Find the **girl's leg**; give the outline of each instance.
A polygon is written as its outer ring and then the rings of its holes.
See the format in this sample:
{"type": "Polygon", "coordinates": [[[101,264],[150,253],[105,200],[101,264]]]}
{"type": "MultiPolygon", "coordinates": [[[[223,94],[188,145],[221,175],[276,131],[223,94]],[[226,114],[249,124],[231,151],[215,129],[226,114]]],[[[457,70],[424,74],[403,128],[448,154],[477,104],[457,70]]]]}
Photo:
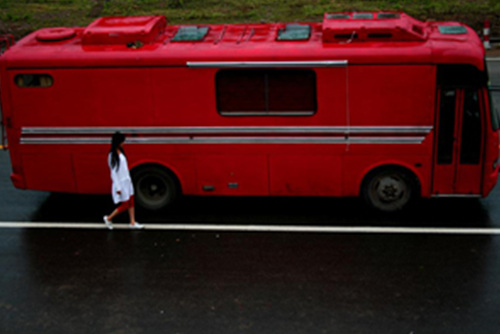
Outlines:
{"type": "Polygon", "coordinates": [[[138,223],[135,219],[135,211],[134,198],[135,197],[131,196],[129,202],[129,206],[128,210],[130,218],[130,227],[136,229],[143,229],[144,227],[144,226],[138,223]]]}
{"type": "Polygon", "coordinates": [[[130,221],[130,224],[133,225],[136,223],[135,216],[135,205],[134,196],[132,195],[129,200],[128,203],[128,209],[130,221]]]}
{"type": "Polygon", "coordinates": [[[130,218],[130,224],[133,225],[136,223],[135,218],[135,208],[133,207],[129,207],[128,210],[130,218]]]}
{"type": "Polygon", "coordinates": [[[120,206],[119,206],[106,218],[110,221],[118,215],[123,212],[127,209],[129,208],[129,202],[121,202],[120,206]]]}

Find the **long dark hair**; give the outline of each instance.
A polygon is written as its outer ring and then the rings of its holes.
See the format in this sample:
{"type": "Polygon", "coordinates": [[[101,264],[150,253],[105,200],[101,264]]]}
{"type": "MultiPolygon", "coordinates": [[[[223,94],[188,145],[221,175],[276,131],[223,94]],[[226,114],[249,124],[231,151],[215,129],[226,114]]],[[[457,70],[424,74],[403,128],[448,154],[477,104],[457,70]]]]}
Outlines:
{"type": "Polygon", "coordinates": [[[119,146],[125,141],[125,135],[118,131],[113,134],[112,138],[110,151],[111,157],[111,167],[114,168],[118,169],[119,167],[120,161],[119,156],[117,150],[119,150],[125,155],[123,148],[119,146]]]}

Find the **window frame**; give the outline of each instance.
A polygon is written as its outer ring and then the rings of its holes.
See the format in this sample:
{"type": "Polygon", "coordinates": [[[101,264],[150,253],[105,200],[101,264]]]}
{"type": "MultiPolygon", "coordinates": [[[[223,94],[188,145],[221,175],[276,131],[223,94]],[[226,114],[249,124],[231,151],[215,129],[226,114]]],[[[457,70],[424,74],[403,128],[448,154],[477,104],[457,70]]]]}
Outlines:
{"type": "Polygon", "coordinates": [[[29,88],[49,88],[53,86],[54,84],[54,79],[52,75],[47,73],[19,73],[14,76],[14,82],[15,86],[22,89],[29,88]],[[34,76],[39,77],[38,79],[39,85],[32,85],[20,84],[19,81],[22,76],[34,76]],[[41,80],[42,78],[49,79],[49,83],[50,84],[46,85],[41,84],[41,80]]]}
{"type": "Polygon", "coordinates": [[[253,116],[251,117],[265,116],[280,117],[278,116],[289,117],[308,117],[313,116],[318,112],[317,79],[317,74],[315,70],[311,68],[283,68],[233,68],[229,69],[220,69],[216,72],[214,80],[215,82],[215,87],[216,109],[219,115],[227,117],[240,117],[253,116]],[[257,73],[259,72],[264,73],[263,79],[264,89],[264,95],[263,97],[266,110],[262,111],[258,110],[248,111],[243,110],[239,111],[227,111],[221,110],[220,103],[220,94],[219,77],[222,73],[233,72],[245,72],[245,71],[257,73]],[[313,104],[313,109],[309,111],[303,111],[299,110],[295,111],[288,111],[270,110],[269,89],[269,77],[270,73],[277,73],[279,72],[303,72],[312,74],[312,81],[314,85],[312,88],[313,104]]]}

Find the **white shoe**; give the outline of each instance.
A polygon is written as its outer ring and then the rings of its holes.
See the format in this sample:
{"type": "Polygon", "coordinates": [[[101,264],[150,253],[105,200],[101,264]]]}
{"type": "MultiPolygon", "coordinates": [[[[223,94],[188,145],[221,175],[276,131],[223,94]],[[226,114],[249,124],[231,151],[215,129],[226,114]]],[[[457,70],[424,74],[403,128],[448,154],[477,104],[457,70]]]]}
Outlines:
{"type": "Polygon", "coordinates": [[[113,230],[113,226],[111,221],[109,219],[108,221],[108,216],[104,216],[103,219],[103,220],[105,224],[109,230],[113,230]]]}
{"type": "Polygon", "coordinates": [[[134,223],[136,224],[131,225],[133,224],[129,224],[130,229],[143,229],[144,227],[144,225],[142,225],[137,222],[134,223]]]}

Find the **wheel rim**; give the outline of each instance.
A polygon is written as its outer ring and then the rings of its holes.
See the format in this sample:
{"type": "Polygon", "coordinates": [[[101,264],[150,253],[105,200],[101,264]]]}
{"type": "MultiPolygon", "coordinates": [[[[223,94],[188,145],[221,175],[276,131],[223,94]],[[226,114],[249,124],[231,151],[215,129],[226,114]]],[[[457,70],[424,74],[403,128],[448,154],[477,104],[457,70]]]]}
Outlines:
{"type": "Polygon", "coordinates": [[[408,201],[410,197],[410,188],[406,180],[400,174],[383,174],[373,179],[370,189],[370,196],[375,206],[385,210],[396,210],[402,208],[408,201]]]}
{"type": "Polygon", "coordinates": [[[169,197],[170,191],[167,181],[159,175],[150,174],[139,177],[137,184],[137,190],[139,194],[141,199],[146,206],[153,207],[160,206],[167,202],[169,197]]]}

